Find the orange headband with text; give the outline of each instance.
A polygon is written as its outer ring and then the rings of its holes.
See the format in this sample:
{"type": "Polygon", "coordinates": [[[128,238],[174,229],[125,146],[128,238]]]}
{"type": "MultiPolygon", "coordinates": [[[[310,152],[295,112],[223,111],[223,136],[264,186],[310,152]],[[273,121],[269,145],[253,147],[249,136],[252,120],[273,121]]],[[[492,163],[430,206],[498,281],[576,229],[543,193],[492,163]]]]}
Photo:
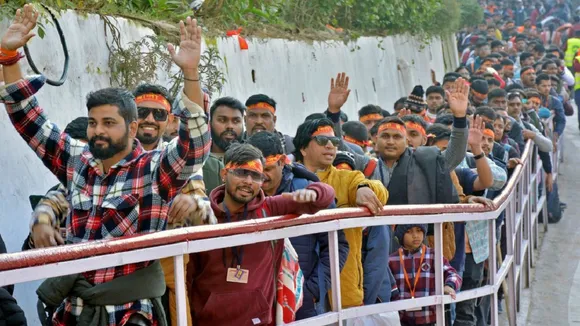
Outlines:
{"type": "Polygon", "coordinates": [[[312,135],[312,137],[317,136],[321,134],[328,133],[332,133],[334,136],[334,129],[330,126],[320,126],[312,135]]]}
{"type": "Polygon", "coordinates": [[[144,102],[154,102],[163,105],[164,107],[167,111],[171,111],[171,106],[169,102],[166,98],[158,94],[148,93],[136,97],[135,100],[136,104],[138,105],[144,102]]]}
{"type": "Polygon", "coordinates": [[[390,129],[398,131],[406,135],[406,130],[405,126],[402,125],[397,123],[389,122],[390,123],[385,123],[379,126],[378,131],[378,133],[380,133],[385,130],[390,129]]]}
{"type": "Polygon", "coordinates": [[[264,102],[258,102],[260,103],[253,104],[248,106],[247,109],[250,110],[261,109],[265,109],[269,111],[274,114],[275,114],[275,108],[269,104],[264,102]]]}
{"type": "MultiPolygon", "coordinates": [[[[265,164],[266,166],[270,166],[275,164],[286,155],[280,154],[276,155],[271,155],[265,158],[265,164]]],[[[283,161],[287,164],[289,164],[289,160],[287,158],[283,161]]]]}
{"type": "Polygon", "coordinates": [[[494,139],[495,137],[495,135],[494,131],[493,131],[489,129],[484,129],[483,134],[494,139]]]}
{"type": "Polygon", "coordinates": [[[351,143],[362,147],[369,146],[369,142],[367,141],[360,141],[353,138],[345,135],[343,138],[344,140],[351,143]]]}
{"type": "Polygon", "coordinates": [[[235,164],[231,162],[227,163],[225,167],[227,169],[243,169],[252,171],[257,172],[261,174],[263,173],[263,166],[261,161],[259,160],[255,160],[240,164],[235,164]]]}
{"type": "Polygon", "coordinates": [[[405,122],[407,129],[413,129],[419,132],[422,136],[426,136],[426,132],[424,128],[419,124],[411,121],[407,121],[409,122],[405,122]]]}
{"type": "Polygon", "coordinates": [[[377,113],[372,113],[374,114],[368,114],[363,116],[359,118],[359,121],[364,123],[364,122],[372,120],[379,120],[383,119],[383,116],[377,113]]]}

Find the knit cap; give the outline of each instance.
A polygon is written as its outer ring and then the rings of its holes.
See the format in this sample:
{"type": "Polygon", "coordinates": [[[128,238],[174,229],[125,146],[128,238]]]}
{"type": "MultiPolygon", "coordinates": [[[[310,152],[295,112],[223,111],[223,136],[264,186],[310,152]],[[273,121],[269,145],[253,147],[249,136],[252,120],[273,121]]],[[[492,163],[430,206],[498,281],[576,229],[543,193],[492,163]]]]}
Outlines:
{"type": "Polygon", "coordinates": [[[426,101],[425,103],[424,96],[425,92],[422,86],[420,85],[416,85],[413,89],[411,93],[407,98],[406,102],[411,105],[426,106],[426,101]]]}
{"type": "Polygon", "coordinates": [[[404,224],[400,225],[397,225],[394,234],[397,238],[401,246],[403,243],[404,234],[410,229],[414,227],[420,227],[423,232],[425,237],[427,234],[427,225],[425,224],[404,224]]]}
{"type": "Polygon", "coordinates": [[[341,169],[346,169],[342,166],[345,164],[349,166],[351,170],[355,171],[355,158],[353,154],[349,152],[343,151],[338,151],[332,166],[338,167],[336,168],[341,169]]]}

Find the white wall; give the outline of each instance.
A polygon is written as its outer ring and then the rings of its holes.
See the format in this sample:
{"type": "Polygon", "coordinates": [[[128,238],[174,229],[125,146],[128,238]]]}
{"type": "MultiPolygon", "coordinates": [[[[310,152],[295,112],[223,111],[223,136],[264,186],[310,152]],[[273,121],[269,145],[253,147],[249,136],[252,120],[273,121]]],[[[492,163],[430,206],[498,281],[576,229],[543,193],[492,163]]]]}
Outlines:
{"type": "MultiPolygon", "coordinates": [[[[308,43],[278,39],[266,40],[249,40],[249,51],[240,51],[236,38],[218,39],[217,44],[227,66],[222,67],[226,72],[228,82],[221,94],[237,97],[244,102],[251,94],[262,93],[270,95],[278,102],[278,129],[293,136],[296,128],[309,113],[326,110],[326,101],[331,77],[342,71],[347,72],[351,78],[351,95],[344,109],[352,120],[356,117],[356,112],[361,106],[372,103],[391,111],[393,103],[400,97],[408,95],[415,84],[430,85],[430,69],[434,69],[438,77],[442,77],[444,72],[441,45],[437,39],[420,51],[418,42],[409,38],[399,36],[382,38],[366,37],[347,45],[340,42],[320,42],[308,43]],[[256,82],[252,82],[251,70],[255,70],[256,82]]],[[[39,101],[51,119],[62,127],[75,118],[86,114],[84,99],[88,92],[109,86],[108,53],[103,25],[98,16],[81,17],[69,12],[62,15],[60,19],[67,41],[71,57],[68,79],[62,87],[45,86],[38,95],[39,101]]],[[[57,182],[17,134],[4,110],[0,110],[0,231],[10,252],[19,251],[28,231],[29,218],[31,210],[28,200],[30,194],[42,194],[57,182]]],[[[36,65],[48,76],[56,80],[60,75],[64,59],[57,34],[50,27],[44,39],[36,38],[31,41],[30,49],[36,65]]],[[[35,290],[38,282],[16,285],[16,297],[26,312],[30,325],[38,324],[35,305],[36,299],[35,290]]],[[[118,22],[124,43],[137,40],[146,35],[153,34],[151,30],[137,26],[120,18],[118,22]]],[[[0,34],[8,25],[6,20],[0,23],[0,34]]],[[[220,94],[214,94],[213,99],[217,98],[220,94]]]]}

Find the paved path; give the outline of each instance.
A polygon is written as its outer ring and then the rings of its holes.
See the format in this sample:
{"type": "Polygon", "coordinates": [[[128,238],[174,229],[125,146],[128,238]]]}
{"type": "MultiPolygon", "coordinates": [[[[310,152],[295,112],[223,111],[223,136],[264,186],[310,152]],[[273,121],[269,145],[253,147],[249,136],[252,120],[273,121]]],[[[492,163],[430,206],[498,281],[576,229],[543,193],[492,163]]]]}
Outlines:
{"type": "Polygon", "coordinates": [[[524,295],[522,306],[529,303],[529,307],[523,307],[520,316],[518,325],[547,325],[551,326],[570,325],[580,325],[580,225],[578,216],[580,209],[580,134],[576,117],[568,117],[567,127],[564,136],[564,158],[565,162],[560,167],[560,173],[558,179],[560,199],[568,205],[562,220],[556,224],[550,224],[548,232],[544,235],[542,244],[537,255],[537,264],[533,274],[534,278],[530,288],[524,295]]]}

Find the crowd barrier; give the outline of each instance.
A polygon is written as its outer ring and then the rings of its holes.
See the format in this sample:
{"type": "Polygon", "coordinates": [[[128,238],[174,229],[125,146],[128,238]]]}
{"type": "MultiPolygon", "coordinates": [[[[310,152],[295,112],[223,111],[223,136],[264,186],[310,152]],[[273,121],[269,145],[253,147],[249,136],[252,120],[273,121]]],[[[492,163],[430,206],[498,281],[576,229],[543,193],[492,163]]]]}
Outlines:
{"type": "MultiPolygon", "coordinates": [[[[199,252],[316,233],[327,232],[329,236],[333,311],[312,318],[296,322],[291,325],[327,325],[336,324],[352,318],[425,306],[437,306],[437,325],[445,325],[444,305],[452,303],[491,295],[491,325],[498,325],[498,291],[505,280],[507,287],[508,318],[510,326],[515,326],[521,289],[530,285],[530,270],[535,264],[533,249],[537,249],[540,226],[538,222],[539,213],[543,212],[543,228],[547,232],[547,204],[542,165],[534,145],[529,140],[522,154],[523,164],[517,166],[502,193],[495,199],[492,208],[477,204],[385,206],[378,216],[370,216],[368,210],[360,208],[325,210],[313,215],[291,216],[281,216],[217,225],[177,229],[139,236],[56,247],[40,250],[0,255],[0,286],[83,272],[92,270],[168,257],[173,257],[175,263],[176,297],[180,325],[185,325],[185,295],[184,254],[199,252]],[[433,223],[435,232],[435,264],[436,294],[432,296],[345,309],[341,309],[337,230],[380,225],[406,224],[411,223],[433,223]],[[443,293],[443,265],[442,246],[442,222],[489,220],[489,281],[480,288],[458,293],[455,300],[443,293]],[[507,253],[501,265],[497,267],[496,234],[496,219],[502,211],[506,212],[507,253]]],[[[553,156],[555,178],[562,151],[558,150],[553,156]]],[[[557,149],[563,145],[559,141],[557,149]]]]}

